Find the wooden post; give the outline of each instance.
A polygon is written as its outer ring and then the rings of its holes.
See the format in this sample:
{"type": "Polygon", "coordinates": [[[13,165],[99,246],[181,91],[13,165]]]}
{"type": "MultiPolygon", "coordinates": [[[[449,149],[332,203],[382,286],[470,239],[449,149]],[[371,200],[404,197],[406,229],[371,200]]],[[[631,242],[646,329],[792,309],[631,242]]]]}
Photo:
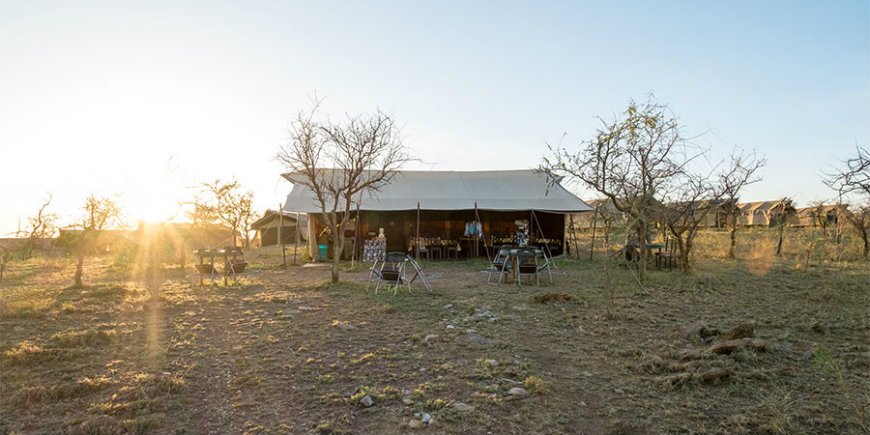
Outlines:
{"type": "Polygon", "coordinates": [[[351,270],[354,270],[355,264],[355,255],[359,246],[359,238],[360,216],[360,203],[358,202],[357,206],[355,223],[355,227],[353,243],[352,254],[352,265],[351,270]]]}
{"type": "Polygon", "coordinates": [[[284,240],[283,235],[283,208],[279,202],[278,214],[279,212],[279,219],[278,236],[280,244],[282,251],[282,264],[285,268],[287,264],[286,259],[286,253],[284,240]]]}
{"type": "Polygon", "coordinates": [[[575,223],[573,217],[573,212],[569,216],[570,221],[571,239],[571,243],[575,257],[579,259],[580,258],[577,241],[576,232],[576,228],[575,223]]]}
{"type": "MultiPolygon", "coordinates": [[[[478,234],[477,228],[475,227],[474,251],[475,255],[479,255],[478,240],[483,235],[483,242],[488,261],[492,261],[492,257],[490,257],[489,251],[485,236],[482,234],[478,234]]],[[[483,224],[478,209],[477,203],[475,200],[474,206],[476,222],[480,225],[481,233],[483,232],[483,224]]]]}
{"type": "MultiPolygon", "coordinates": [[[[415,228],[415,260],[419,260],[419,250],[420,236],[419,232],[420,224],[420,204],[418,200],[417,205],[416,225],[415,228]]],[[[431,259],[431,253],[430,256],[431,259]]]]}
{"type": "Polygon", "coordinates": [[[601,205],[597,205],[594,211],[592,227],[592,238],[590,250],[590,260],[592,260],[593,259],[595,243],[596,228],[598,211],[600,206],[601,205]]]}
{"type": "Polygon", "coordinates": [[[299,228],[300,217],[299,212],[296,212],[295,236],[294,247],[293,264],[296,265],[296,260],[298,249],[299,241],[300,237],[299,228]]]}
{"type": "MultiPolygon", "coordinates": [[[[534,210],[531,210],[533,219],[537,224],[538,230],[543,240],[544,238],[544,233],[540,224],[540,222],[537,218],[534,210]]],[[[551,260],[553,258],[552,253],[550,249],[548,244],[545,242],[544,250],[551,260]]],[[[552,264],[554,269],[557,269],[555,262],[554,260],[552,264]]]]}

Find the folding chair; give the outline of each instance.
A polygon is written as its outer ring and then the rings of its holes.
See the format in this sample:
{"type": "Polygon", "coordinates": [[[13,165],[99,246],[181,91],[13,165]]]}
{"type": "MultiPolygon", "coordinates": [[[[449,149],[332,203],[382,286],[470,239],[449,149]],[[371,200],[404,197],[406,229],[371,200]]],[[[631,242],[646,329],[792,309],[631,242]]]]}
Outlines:
{"type": "Polygon", "coordinates": [[[491,261],[488,273],[487,283],[499,285],[504,281],[504,274],[511,274],[513,269],[513,265],[511,261],[511,251],[512,247],[508,246],[502,246],[497,249],[495,258],[491,261]],[[498,280],[494,283],[492,279],[494,274],[498,274],[498,280]]]}
{"type": "Polygon", "coordinates": [[[550,284],[553,284],[553,279],[551,269],[555,266],[552,262],[550,257],[548,257],[545,250],[534,250],[534,253],[537,259],[538,253],[543,259],[543,264],[537,264],[537,273],[541,273],[543,271],[547,272],[550,284]]]}
{"type": "Polygon", "coordinates": [[[534,276],[536,285],[539,285],[539,279],[538,275],[539,271],[539,266],[537,261],[538,257],[534,248],[518,248],[517,253],[517,264],[518,274],[517,281],[520,286],[522,286],[522,278],[525,276],[534,276]]]}
{"type": "MultiPolygon", "coordinates": [[[[407,258],[405,252],[388,252],[384,257],[375,261],[371,267],[369,281],[366,288],[368,289],[373,279],[377,279],[375,293],[378,292],[381,283],[386,283],[388,288],[392,284],[394,287],[394,294],[396,294],[400,285],[406,282],[404,278],[405,272],[405,263],[407,258]]],[[[410,282],[407,282],[409,291],[410,291],[410,282]]]]}
{"type": "Polygon", "coordinates": [[[245,260],[244,255],[240,247],[228,247],[224,249],[225,258],[224,271],[224,285],[228,286],[228,277],[232,277],[234,283],[238,283],[239,277],[245,270],[248,264],[245,260]]]}
{"type": "Polygon", "coordinates": [[[200,279],[199,286],[204,287],[204,280],[207,275],[213,283],[217,276],[217,270],[214,263],[215,261],[215,252],[210,249],[196,249],[193,253],[199,257],[199,263],[194,265],[199,275],[200,279]],[[210,259],[210,262],[206,263],[206,259],[210,259]]]}

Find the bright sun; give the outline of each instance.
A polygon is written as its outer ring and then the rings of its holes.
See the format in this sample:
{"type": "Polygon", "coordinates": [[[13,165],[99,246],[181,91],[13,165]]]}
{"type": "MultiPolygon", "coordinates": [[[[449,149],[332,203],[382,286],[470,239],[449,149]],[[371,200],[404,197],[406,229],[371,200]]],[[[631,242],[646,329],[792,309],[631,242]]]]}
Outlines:
{"type": "Polygon", "coordinates": [[[123,194],[124,206],[130,224],[134,225],[142,221],[153,223],[171,221],[182,217],[180,202],[183,202],[179,190],[165,182],[156,182],[145,185],[141,184],[134,186],[123,194]]]}

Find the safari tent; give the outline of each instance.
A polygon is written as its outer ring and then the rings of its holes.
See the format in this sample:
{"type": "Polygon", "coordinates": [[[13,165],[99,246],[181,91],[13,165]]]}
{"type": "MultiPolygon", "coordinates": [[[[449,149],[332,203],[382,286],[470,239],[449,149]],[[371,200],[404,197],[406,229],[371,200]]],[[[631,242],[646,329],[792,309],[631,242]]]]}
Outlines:
{"type": "Polygon", "coordinates": [[[829,227],[837,225],[839,217],[843,215],[846,211],[847,206],[844,204],[825,204],[817,206],[810,206],[797,209],[796,212],[797,221],[793,226],[804,227],[829,227]]]}
{"type": "Polygon", "coordinates": [[[738,226],[772,226],[776,224],[775,219],[776,215],[781,212],[785,213],[787,224],[793,224],[797,222],[797,217],[796,210],[790,202],[779,199],[777,200],[762,201],[743,203],[738,203],[737,206],[740,211],[738,218],[738,226]]]}
{"type": "Polygon", "coordinates": [[[266,210],[263,216],[252,224],[251,228],[257,232],[259,237],[261,246],[271,246],[280,244],[280,240],[283,239],[285,244],[291,245],[297,242],[296,235],[297,228],[299,231],[299,242],[306,241],[308,237],[307,232],[307,218],[305,214],[300,214],[284,211],[270,210],[266,210]],[[299,222],[297,222],[297,216],[299,216],[299,222]]]}
{"type": "MultiPolygon", "coordinates": [[[[456,256],[460,258],[483,254],[488,247],[512,241],[518,229],[517,223],[529,222],[532,243],[546,245],[555,256],[563,252],[566,238],[566,214],[591,210],[590,206],[556,182],[551,184],[546,175],[532,170],[506,170],[502,171],[400,171],[385,185],[375,192],[366,193],[354,201],[354,219],[358,216],[352,228],[346,229],[344,236],[351,241],[351,247],[361,246],[364,240],[376,237],[383,231],[388,251],[410,251],[416,243],[448,243],[457,245],[456,256]]],[[[308,229],[309,251],[317,255],[316,245],[324,242],[324,222],[321,207],[312,191],[301,183],[294,183],[284,206],[284,211],[308,213],[308,229]]],[[[282,175],[293,184],[299,175],[291,173],[282,175]]]]}

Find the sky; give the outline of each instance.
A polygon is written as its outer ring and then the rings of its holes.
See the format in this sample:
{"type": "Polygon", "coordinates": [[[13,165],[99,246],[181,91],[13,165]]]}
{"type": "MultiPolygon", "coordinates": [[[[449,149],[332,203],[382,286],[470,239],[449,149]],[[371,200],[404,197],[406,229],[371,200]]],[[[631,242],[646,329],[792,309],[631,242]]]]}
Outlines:
{"type": "Polygon", "coordinates": [[[570,150],[594,135],[598,116],[608,117],[652,93],[678,116],[687,135],[701,134],[695,141],[709,149],[712,163],[728,155],[736,145],[767,157],[762,181],[746,189],[745,201],[790,196],[801,204],[833,196],[820,179],[859,146],[870,145],[870,3],[863,1],[626,1],[604,2],[389,1],[231,2],[207,1],[91,2],[0,1],[0,6],[0,176],[5,198],[0,204],[0,237],[7,236],[34,214],[45,197],[53,195],[52,209],[66,225],[82,214],[81,206],[88,194],[112,197],[123,205],[128,223],[179,218],[179,204],[191,200],[201,182],[235,177],[255,195],[256,209],[277,208],[291,188],[274,156],[289,139],[289,120],[315,96],[325,97],[323,111],[333,117],[384,110],[399,120],[404,143],[419,160],[407,169],[442,170],[518,169],[535,167],[547,152],[547,143],[561,143],[570,150]]]}

